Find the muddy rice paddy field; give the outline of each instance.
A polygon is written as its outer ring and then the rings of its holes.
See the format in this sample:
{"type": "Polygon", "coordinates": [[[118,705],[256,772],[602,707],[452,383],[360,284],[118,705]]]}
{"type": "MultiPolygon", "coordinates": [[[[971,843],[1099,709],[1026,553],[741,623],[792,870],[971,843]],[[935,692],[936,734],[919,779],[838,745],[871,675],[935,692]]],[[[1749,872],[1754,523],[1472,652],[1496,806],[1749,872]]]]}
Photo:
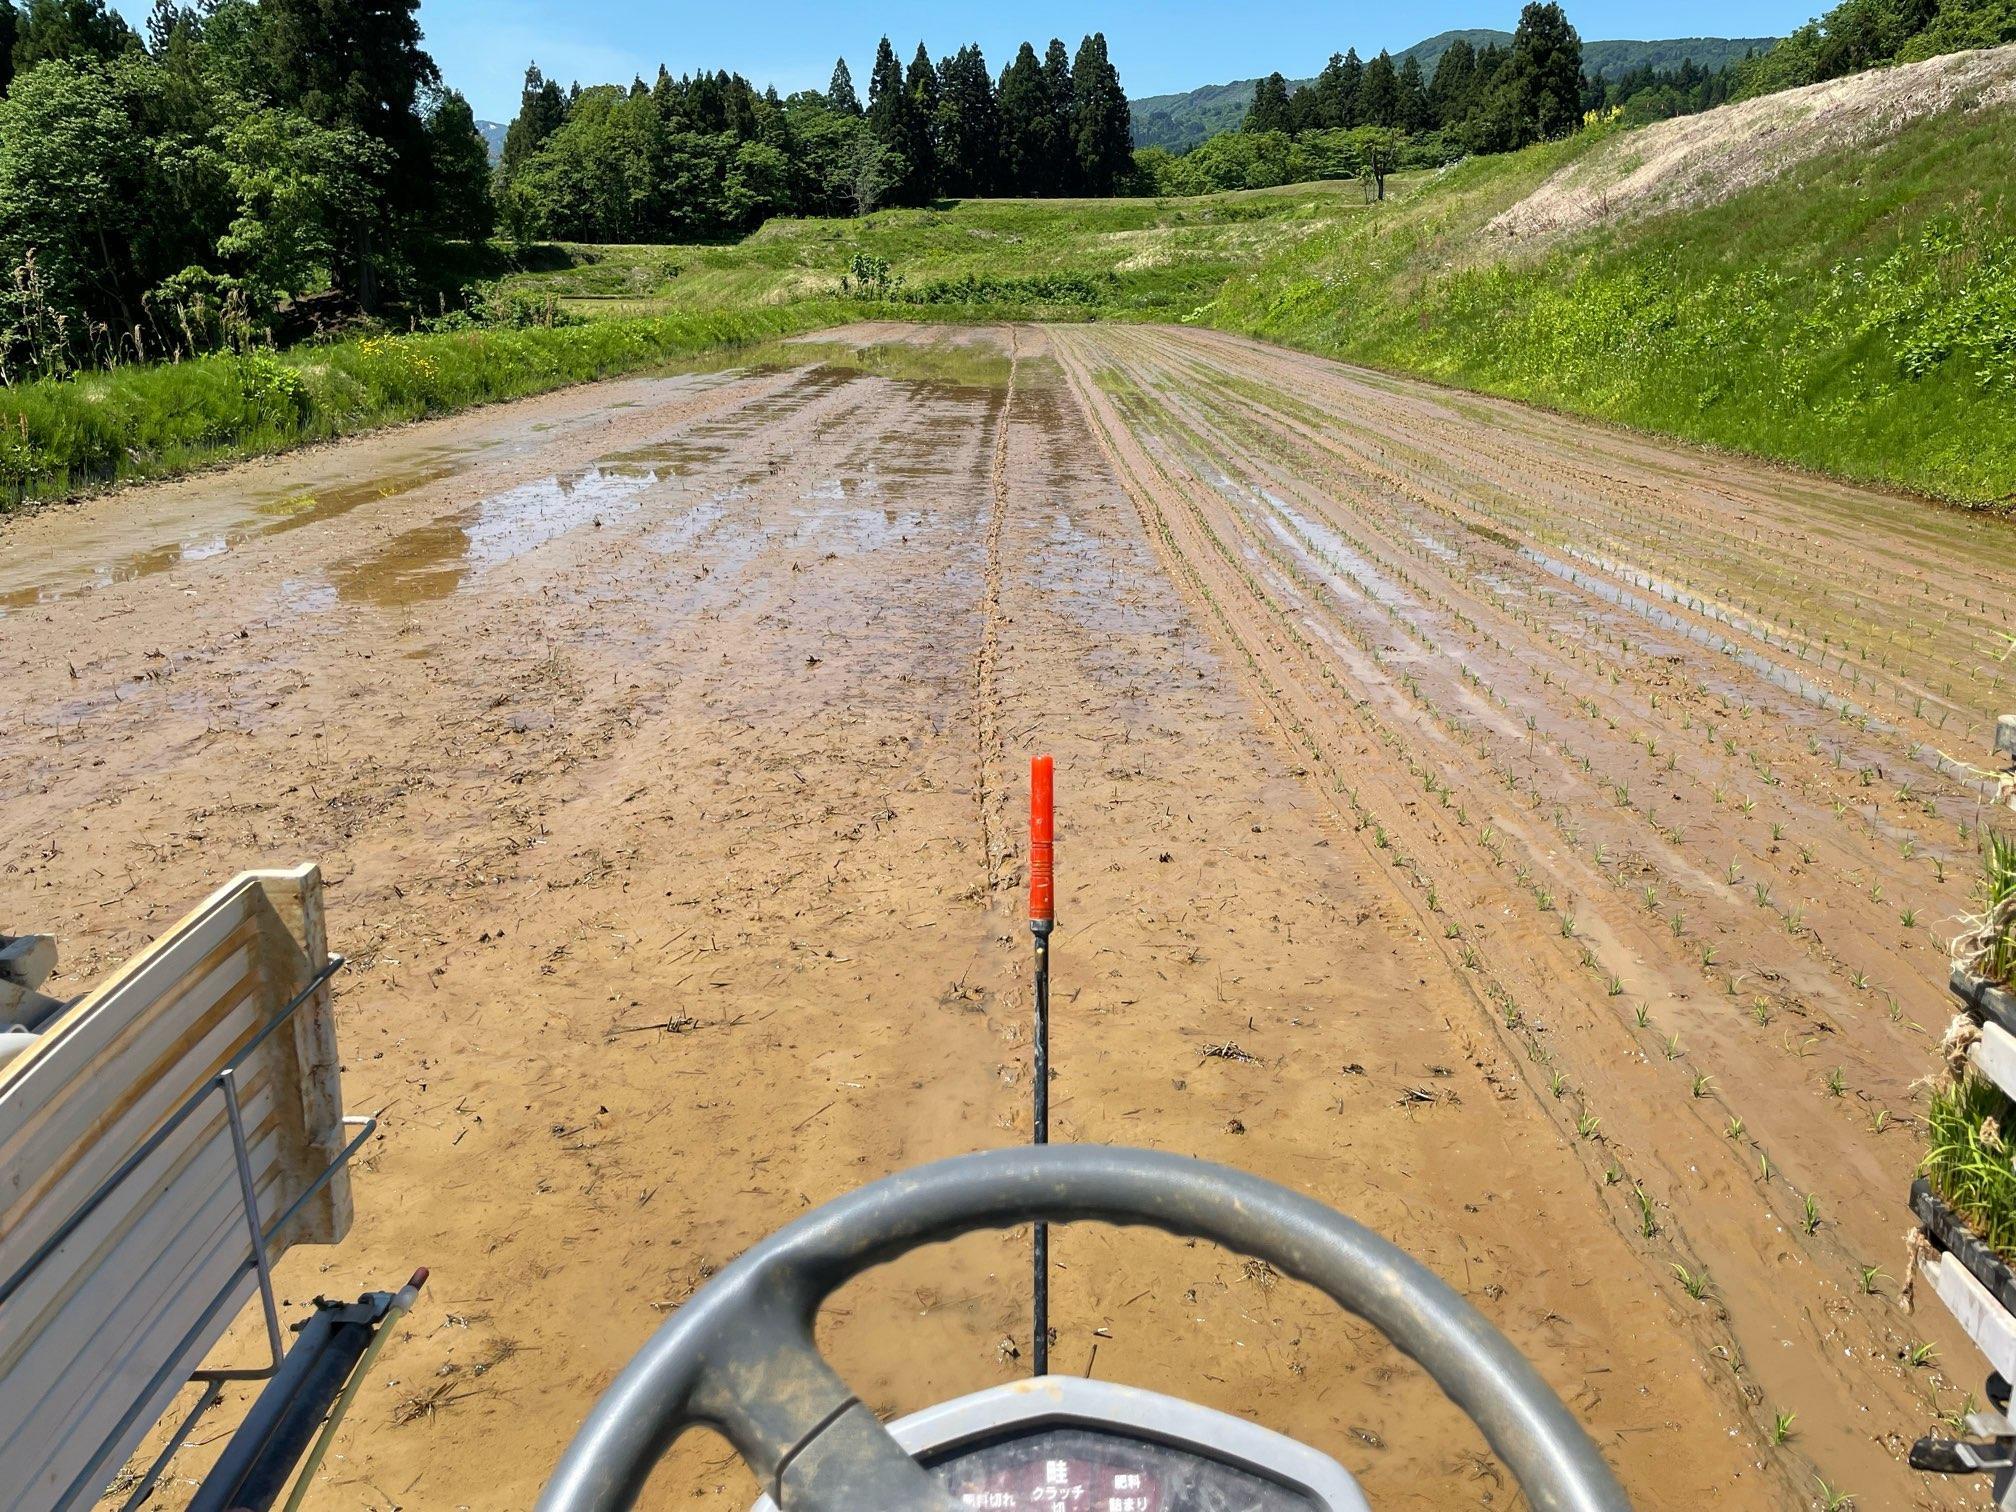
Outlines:
{"type": "MultiPolygon", "coordinates": [[[[314,1508],[525,1508],[595,1393],[710,1272],[804,1208],[912,1162],[1027,1138],[1029,976],[1018,889],[1025,757],[1056,754],[1060,824],[1054,1137],[1142,1144],[1236,1164],[1323,1198],[1409,1247],[1509,1333],[1589,1426],[1641,1506],[1805,1506],[1823,1479],[1867,1507],[1964,1506],[1971,1487],[1906,1471],[1905,1446],[1978,1387],[1983,1368],[1935,1307],[1907,1316],[1896,1297],[1923,1077],[1945,1020],[1943,939],[1969,893],[1984,744],[2011,692],[2001,657],[2016,538],[2002,523],[1707,456],[1200,331],[1100,326],[960,331],[857,327],[696,370],[589,387],[31,516],[0,527],[0,924],[58,935],[75,992],[241,867],[319,858],[328,880],[347,1102],[382,1114],[346,1245],[286,1257],[288,1301],[386,1284],[427,1263],[434,1279],[319,1476],[314,1508]]],[[[1473,1430],[1370,1331],[1260,1266],[1161,1237],[1086,1227],[1054,1235],[1056,1367],[1177,1391],[1319,1444],[1390,1507],[1510,1506],[1518,1497],[1473,1430]]],[[[1026,1368],[1026,1234],[978,1235],[863,1278],[826,1315],[827,1348],[865,1401],[896,1414],[1026,1368]]],[[[692,1437],[663,1466],[652,1505],[746,1506],[754,1490],[721,1442],[692,1437]]],[[[162,1505],[180,1505],[227,1418],[183,1451],[162,1505]]]]}

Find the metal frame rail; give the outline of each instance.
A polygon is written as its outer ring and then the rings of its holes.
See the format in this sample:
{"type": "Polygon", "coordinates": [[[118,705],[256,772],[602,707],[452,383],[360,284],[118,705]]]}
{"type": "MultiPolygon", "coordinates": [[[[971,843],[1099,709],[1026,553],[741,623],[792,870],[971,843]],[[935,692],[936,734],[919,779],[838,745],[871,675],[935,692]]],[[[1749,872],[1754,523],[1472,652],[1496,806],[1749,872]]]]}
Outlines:
{"type": "MultiPolygon", "coordinates": [[[[222,1315],[248,1270],[255,1274],[271,1360],[263,1366],[195,1370],[187,1379],[206,1388],[125,1500],[121,1512],[132,1512],[153,1490],[173,1454],[184,1444],[199,1418],[218,1401],[227,1383],[267,1380],[280,1370],[285,1354],[271,1269],[270,1246],[378,1128],[376,1116],[343,1115],[341,1123],[358,1131],[276,1219],[262,1226],[255,1180],[238,1091],[237,1072],[277,1029],[290,1021],[344,965],[344,957],[332,954],[297,994],[212,1077],[167,1118],[65,1220],[22,1266],[0,1283],[1,1307],[101,1204],[213,1095],[223,1098],[249,1242],[248,1253],[187,1332],[168,1363],[159,1368],[103,1443],[111,1445],[133,1428],[140,1412],[167,1380],[175,1360],[207,1334],[214,1338],[230,1321],[222,1315]]],[[[93,1501],[105,1488],[75,1483],[64,1492],[65,1504],[93,1501]]]]}

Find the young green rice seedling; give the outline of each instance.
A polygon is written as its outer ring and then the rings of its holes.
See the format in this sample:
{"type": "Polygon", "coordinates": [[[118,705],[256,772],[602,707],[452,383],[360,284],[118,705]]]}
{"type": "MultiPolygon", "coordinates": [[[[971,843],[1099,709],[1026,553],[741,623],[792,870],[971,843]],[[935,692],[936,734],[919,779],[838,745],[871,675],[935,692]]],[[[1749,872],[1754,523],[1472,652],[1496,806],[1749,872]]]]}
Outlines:
{"type": "Polygon", "coordinates": [[[1557,1071],[1550,1075],[1549,1082],[1550,1091],[1557,1099],[1564,1095],[1567,1085],[1565,1074],[1557,1071]]]}
{"type": "Polygon", "coordinates": [[[1678,1059],[1682,1052],[1677,1032],[1669,1035],[1664,1044],[1665,1055],[1668,1060],[1678,1059]]]}
{"type": "Polygon", "coordinates": [[[1770,906],[1771,890],[1768,883],[1760,882],[1753,884],[1753,894],[1756,904],[1761,907],[1766,907],[1770,906]]]}
{"type": "Polygon", "coordinates": [[[1612,974],[1608,978],[1606,984],[1606,991],[1608,995],[1613,997],[1623,995],[1625,991],[1625,986],[1620,976],[1612,974]]]}
{"type": "Polygon", "coordinates": [[[1537,905],[1542,912],[1551,911],[1554,907],[1554,897],[1551,890],[1541,887],[1534,892],[1537,905]]]}
{"type": "Polygon", "coordinates": [[[1563,938],[1573,938],[1575,934],[1575,915],[1571,913],[1562,913],[1560,920],[1560,932],[1563,938]]]}
{"type": "Polygon", "coordinates": [[[1786,912],[1784,916],[1785,927],[1789,934],[1796,936],[1802,932],[1804,927],[1803,916],[1803,909],[1795,907],[1786,912]]]}
{"type": "Polygon", "coordinates": [[[1648,912],[1656,912],[1659,905],[1659,897],[1655,886],[1649,884],[1642,887],[1641,898],[1643,906],[1648,912]]]}
{"type": "Polygon", "coordinates": [[[1793,1426],[1797,1413],[1789,1411],[1779,1411],[1774,1413],[1769,1433],[1771,1444],[1781,1446],[1787,1443],[1793,1435],[1793,1426]]]}
{"type": "Polygon", "coordinates": [[[1671,1268],[1676,1278],[1689,1296],[1697,1301],[1705,1299],[1711,1287],[1711,1281],[1707,1271],[1691,1271],[1684,1265],[1675,1262],[1671,1268]]]}
{"type": "Polygon", "coordinates": [[[1907,1347],[1905,1358],[1908,1365],[1914,1368],[1924,1367],[1935,1362],[1937,1357],[1936,1346],[1928,1342],[1915,1342],[1907,1347]]]}
{"type": "Polygon", "coordinates": [[[1700,947],[1699,954],[1700,963],[1704,969],[1712,968],[1715,964],[1719,954],[1713,945],[1704,942],[1700,947]]]}
{"type": "Polygon", "coordinates": [[[1802,1221],[1804,1232],[1810,1235],[1816,1232],[1821,1222],[1819,1204],[1816,1195],[1808,1193],[1804,1199],[1802,1221]]]}
{"type": "Polygon", "coordinates": [[[1767,1155],[1760,1152],[1759,1160],[1760,1168],[1760,1179],[1768,1183],[1772,1176],[1772,1169],[1767,1155]]]}
{"type": "Polygon", "coordinates": [[[1784,834],[1784,828],[1781,822],[1772,822],[1770,826],[1771,839],[1775,843],[1782,841],[1784,834]]]}
{"type": "Polygon", "coordinates": [[[1668,919],[1671,933],[1677,938],[1684,933],[1685,927],[1684,915],[1676,910],[1668,919]]]}
{"type": "Polygon", "coordinates": [[[1908,930],[1915,928],[1918,918],[1918,909],[1908,907],[1900,911],[1900,921],[1903,927],[1908,930]]]}
{"type": "Polygon", "coordinates": [[[1866,990],[1868,986],[1868,979],[1865,972],[1857,970],[1850,974],[1850,984],[1858,990],[1866,990]]]}
{"type": "Polygon", "coordinates": [[[1842,1069],[1838,1067],[1829,1071],[1825,1079],[1826,1089],[1830,1096],[1841,1097],[1845,1092],[1845,1084],[1842,1069]]]}
{"type": "Polygon", "coordinates": [[[1701,1098],[1706,1097],[1712,1089],[1712,1075],[1696,1072],[1691,1079],[1691,1093],[1694,1098],[1701,1098]]]}
{"type": "Polygon", "coordinates": [[[1642,1236],[1648,1239],[1655,1236],[1657,1230],[1656,1212],[1653,1201],[1642,1186],[1633,1186],[1633,1196],[1639,1215],[1642,1236]]]}
{"type": "Polygon", "coordinates": [[[1870,1119],[1872,1134],[1881,1135],[1887,1127],[1891,1116],[1887,1109],[1879,1109],[1871,1113],[1870,1119]]]}
{"type": "Polygon", "coordinates": [[[1649,1023],[1649,1007],[1642,1004],[1637,1006],[1633,1009],[1635,1026],[1639,1028],[1646,1028],[1649,1023]]]}
{"type": "Polygon", "coordinates": [[[1840,1491],[1831,1486],[1823,1477],[1815,1476],[1816,1488],[1822,1512],[1852,1512],[1855,1499],[1852,1494],[1840,1491]]]}
{"type": "Polygon", "coordinates": [[[1751,1008],[1751,1014],[1756,1023],[1760,1026],[1768,1026],[1772,1016],[1772,1006],[1768,998],[1761,997],[1754,999],[1751,1008]]]}
{"type": "Polygon", "coordinates": [[[1860,1289],[1864,1295],[1879,1295],[1878,1282],[1887,1278],[1887,1274],[1878,1265],[1865,1265],[1856,1267],[1860,1289]]]}
{"type": "Polygon", "coordinates": [[[1600,1124],[1600,1119],[1592,1114],[1584,1113],[1577,1117],[1576,1125],[1578,1136],[1585,1140],[1593,1139],[1596,1135],[1600,1124]]]}

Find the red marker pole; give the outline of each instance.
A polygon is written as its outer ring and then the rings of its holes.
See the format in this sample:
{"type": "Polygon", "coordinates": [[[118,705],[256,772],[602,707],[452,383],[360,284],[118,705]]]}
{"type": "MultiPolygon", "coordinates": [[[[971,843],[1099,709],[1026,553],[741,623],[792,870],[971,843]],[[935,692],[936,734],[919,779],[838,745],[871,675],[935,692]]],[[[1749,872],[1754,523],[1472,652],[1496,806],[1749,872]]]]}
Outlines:
{"type": "MultiPolygon", "coordinates": [[[[1054,864],[1053,759],[1046,755],[1032,758],[1030,788],[1029,922],[1034,942],[1034,1095],[1033,1142],[1040,1147],[1048,1142],[1049,939],[1054,927],[1054,864]]],[[[1039,1222],[1034,1226],[1032,1368],[1035,1376],[1047,1375],[1049,1342],[1047,1264],[1048,1243],[1047,1225],[1039,1222]]]]}

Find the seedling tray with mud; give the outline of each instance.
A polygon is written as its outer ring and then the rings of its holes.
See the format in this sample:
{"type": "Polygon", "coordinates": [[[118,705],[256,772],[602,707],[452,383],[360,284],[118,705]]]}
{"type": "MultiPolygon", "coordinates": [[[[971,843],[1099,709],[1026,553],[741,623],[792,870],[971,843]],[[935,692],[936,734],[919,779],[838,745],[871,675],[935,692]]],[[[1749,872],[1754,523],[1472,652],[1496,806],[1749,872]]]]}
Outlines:
{"type": "Polygon", "coordinates": [[[2000,1256],[1978,1237],[1960,1216],[1933,1191],[1929,1182],[1921,1177],[1911,1186],[1910,1205],[1937,1251],[1954,1257],[2006,1311],[2016,1315],[2016,1276],[2000,1256]]]}
{"type": "Polygon", "coordinates": [[[1995,1024],[2012,1035],[2016,1035],[2016,997],[2007,990],[1959,966],[1954,966],[1949,977],[1949,989],[1979,1020],[1995,1024]]]}

